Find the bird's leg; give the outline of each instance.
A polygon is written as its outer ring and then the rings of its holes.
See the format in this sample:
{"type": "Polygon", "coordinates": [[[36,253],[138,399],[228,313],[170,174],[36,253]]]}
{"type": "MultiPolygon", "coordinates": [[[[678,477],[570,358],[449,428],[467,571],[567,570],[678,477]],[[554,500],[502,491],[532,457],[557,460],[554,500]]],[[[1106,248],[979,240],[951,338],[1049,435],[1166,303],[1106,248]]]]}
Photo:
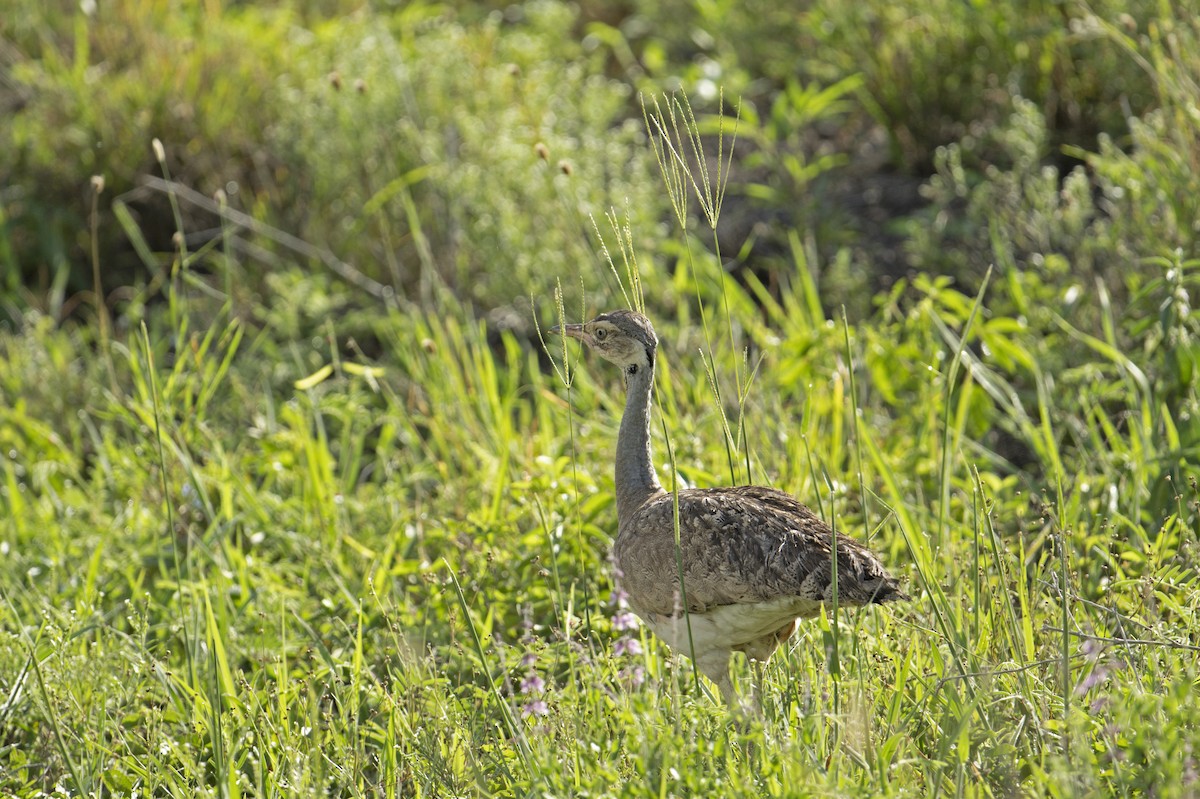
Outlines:
{"type": "Polygon", "coordinates": [[[740,704],[740,699],[733,684],[730,674],[726,671],[716,683],[727,706],[734,708],[740,704]]]}
{"type": "Polygon", "coordinates": [[[758,706],[761,711],[761,688],[764,671],[763,666],[763,661],[755,659],[750,661],[753,679],[748,698],[751,704],[758,706]]]}
{"type": "Polygon", "coordinates": [[[727,650],[713,650],[698,657],[696,662],[701,672],[716,684],[728,709],[739,721],[739,725],[761,716],[752,694],[750,702],[740,697],[734,686],[729,667],[731,652],[727,650]]]}
{"type": "Polygon", "coordinates": [[[697,657],[696,664],[699,670],[707,677],[716,684],[725,702],[731,707],[735,705],[737,698],[729,672],[729,662],[731,654],[729,650],[720,649],[708,651],[697,657]]]}

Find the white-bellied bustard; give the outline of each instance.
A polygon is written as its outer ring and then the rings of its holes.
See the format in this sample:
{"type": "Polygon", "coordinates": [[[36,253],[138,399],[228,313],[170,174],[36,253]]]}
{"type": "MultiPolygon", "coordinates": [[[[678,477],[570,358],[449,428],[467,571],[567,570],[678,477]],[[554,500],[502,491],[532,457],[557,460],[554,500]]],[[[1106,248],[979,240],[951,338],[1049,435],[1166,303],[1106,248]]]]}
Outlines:
{"type": "Polygon", "coordinates": [[[875,555],[851,538],[838,534],[794,497],[770,488],[755,486],[680,490],[678,495],[680,564],[676,558],[673,496],[660,486],[651,460],[650,417],[657,339],[650,321],[639,313],[622,310],[600,315],[589,322],[552,328],[551,332],[575,338],[624,371],[627,395],[614,462],[618,525],[613,554],[631,607],[674,651],[692,655],[700,671],[717,684],[727,703],[736,699],[728,669],[731,652],[742,651],[752,660],[766,661],[796,629],[798,619],[818,615],[822,604],[833,602],[832,543],[837,543],[837,597],[840,608],[908,599],[875,555]],[[687,618],[681,603],[686,595],[687,618]]]}

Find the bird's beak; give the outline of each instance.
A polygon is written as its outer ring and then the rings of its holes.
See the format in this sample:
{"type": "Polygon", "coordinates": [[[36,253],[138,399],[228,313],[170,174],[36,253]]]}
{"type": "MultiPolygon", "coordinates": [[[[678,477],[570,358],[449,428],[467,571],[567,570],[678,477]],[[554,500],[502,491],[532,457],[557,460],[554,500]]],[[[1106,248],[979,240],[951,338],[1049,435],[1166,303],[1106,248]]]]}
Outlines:
{"type": "Polygon", "coordinates": [[[571,337],[582,341],[586,341],[586,335],[583,324],[567,324],[561,326],[555,325],[549,329],[549,333],[571,337]]]}

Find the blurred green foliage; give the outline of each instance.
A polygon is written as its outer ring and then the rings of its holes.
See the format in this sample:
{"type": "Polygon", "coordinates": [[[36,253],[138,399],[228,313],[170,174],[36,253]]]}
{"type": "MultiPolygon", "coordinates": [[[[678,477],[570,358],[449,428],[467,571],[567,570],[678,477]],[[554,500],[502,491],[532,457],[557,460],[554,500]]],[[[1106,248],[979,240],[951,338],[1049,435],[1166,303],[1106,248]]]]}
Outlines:
{"type": "Polygon", "coordinates": [[[273,146],[298,167],[303,205],[289,226],[354,257],[368,273],[429,302],[434,281],[442,281],[461,297],[491,308],[521,302],[546,276],[568,274],[591,257],[589,217],[601,218],[610,207],[628,208],[638,228],[652,231],[664,208],[649,171],[640,124],[624,117],[631,90],[604,77],[600,57],[586,54],[571,34],[575,15],[564,5],[534,2],[503,17],[495,15],[470,28],[435,20],[394,25],[398,33],[380,29],[376,20],[326,23],[299,51],[279,89],[290,111],[272,126],[273,146]]]}
{"type": "MultiPolygon", "coordinates": [[[[161,4],[124,1],[104,4],[29,4],[2,22],[0,103],[9,146],[0,150],[0,254],[6,270],[0,288],[15,305],[72,313],[92,286],[89,178],[105,178],[96,233],[110,305],[165,280],[166,258],[150,258],[129,240],[130,221],[153,253],[173,250],[174,214],[163,192],[142,187],[142,176],[163,174],[148,143],[162,140],[171,177],[310,243],[399,294],[429,298],[432,282],[444,282],[483,307],[507,306],[546,287],[539,277],[591,259],[596,243],[591,220],[616,206],[646,247],[658,245],[665,206],[649,175],[637,93],[686,88],[701,111],[714,111],[722,88],[730,115],[741,102],[740,147],[720,238],[724,254],[776,283],[789,271],[793,227],[816,249],[826,301],[865,314],[869,295],[914,268],[979,279],[978,244],[949,250],[926,262],[926,204],[945,210],[944,163],[961,156],[966,180],[1028,180],[1046,166],[1043,183],[1085,161],[1088,172],[1073,179],[1070,195],[1105,194],[1094,216],[1119,227],[1111,247],[1087,236],[1080,207],[1079,253],[1068,258],[1087,266],[1105,248],[1133,257],[1166,252],[1125,238],[1165,233],[1189,252],[1196,187],[1160,185],[1180,174],[1194,174],[1188,94],[1194,75],[1194,14],[1161,14],[1157,5],[1052,2],[899,4],[582,3],[577,12],[555,2],[453,8],[424,2],[398,6],[161,4]],[[113,197],[122,197],[131,219],[114,224],[113,197]],[[1157,198],[1173,198],[1161,225],[1157,198]],[[1017,153],[1015,136],[1035,150],[1017,153]]],[[[243,249],[241,282],[260,294],[278,259],[296,256],[257,238],[243,249]]],[[[184,223],[193,246],[212,239],[219,224],[211,210],[184,203],[184,223]]],[[[936,227],[981,228],[941,212],[936,227]]],[[[1019,215],[1025,201],[1016,195],[1001,202],[1019,215]]]]}
{"type": "MultiPolygon", "coordinates": [[[[366,12],[302,22],[296,12],[283,8],[148,5],[130,1],[43,17],[34,3],[25,12],[42,24],[14,30],[7,75],[14,112],[7,124],[13,146],[0,153],[0,175],[4,175],[2,249],[7,254],[5,290],[23,302],[60,309],[65,295],[90,288],[88,220],[90,175],[106,179],[98,229],[107,290],[151,283],[167,261],[137,257],[108,211],[113,194],[122,197],[151,251],[170,251],[176,224],[165,195],[137,188],[142,174],[162,174],[149,142],[163,141],[170,177],[205,194],[223,191],[232,206],[330,250],[362,274],[387,283],[395,292],[428,298],[431,284],[442,281],[489,308],[522,300],[537,278],[589,258],[592,214],[599,218],[613,205],[628,210],[639,230],[652,231],[662,210],[648,167],[639,123],[627,116],[631,89],[605,77],[598,53],[586,54],[572,35],[575,15],[560,3],[536,3],[465,26],[443,7],[414,3],[387,17],[366,12]]],[[[219,224],[212,212],[184,203],[184,226],[190,237],[203,242],[219,224]]],[[[243,263],[242,282],[260,293],[272,261],[252,258],[243,263]]]]}
{"type": "MultiPolygon", "coordinates": [[[[234,180],[252,197],[276,190],[277,171],[286,168],[264,144],[262,135],[279,108],[271,87],[287,56],[288,13],[221,14],[214,5],[131,2],[92,4],[86,14],[77,3],[18,3],[0,30],[5,42],[3,65],[4,138],[8,144],[0,150],[0,203],[5,223],[0,234],[6,254],[4,287],[10,297],[25,287],[24,302],[62,304],[62,292],[73,293],[90,286],[88,213],[91,175],[103,176],[106,185],[105,210],[111,197],[133,190],[141,174],[158,172],[150,145],[155,136],[168,144],[175,176],[208,194],[234,180]]],[[[119,227],[107,213],[100,228],[106,272],[112,273],[109,289],[137,281],[134,261],[119,227]]],[[[165,204],[149,205],[141,221],[153,243],[167,250],[173,229],[165,204]]]]}

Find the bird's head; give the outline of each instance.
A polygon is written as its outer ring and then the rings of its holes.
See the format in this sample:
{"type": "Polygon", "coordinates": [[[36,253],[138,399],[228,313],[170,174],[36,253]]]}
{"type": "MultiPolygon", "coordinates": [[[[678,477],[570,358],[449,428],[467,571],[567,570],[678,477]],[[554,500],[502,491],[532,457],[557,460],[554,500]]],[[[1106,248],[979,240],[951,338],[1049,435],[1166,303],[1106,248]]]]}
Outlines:
{"type": "Polygon", "coordinates": [[[619,310],[605,313],[586,323],[555,326],[549,331],[578,339],[605,359],[619,366],[627,376],[653,369],[657,339],[650,321],[640,313],[626,310],[619,310]]]}

